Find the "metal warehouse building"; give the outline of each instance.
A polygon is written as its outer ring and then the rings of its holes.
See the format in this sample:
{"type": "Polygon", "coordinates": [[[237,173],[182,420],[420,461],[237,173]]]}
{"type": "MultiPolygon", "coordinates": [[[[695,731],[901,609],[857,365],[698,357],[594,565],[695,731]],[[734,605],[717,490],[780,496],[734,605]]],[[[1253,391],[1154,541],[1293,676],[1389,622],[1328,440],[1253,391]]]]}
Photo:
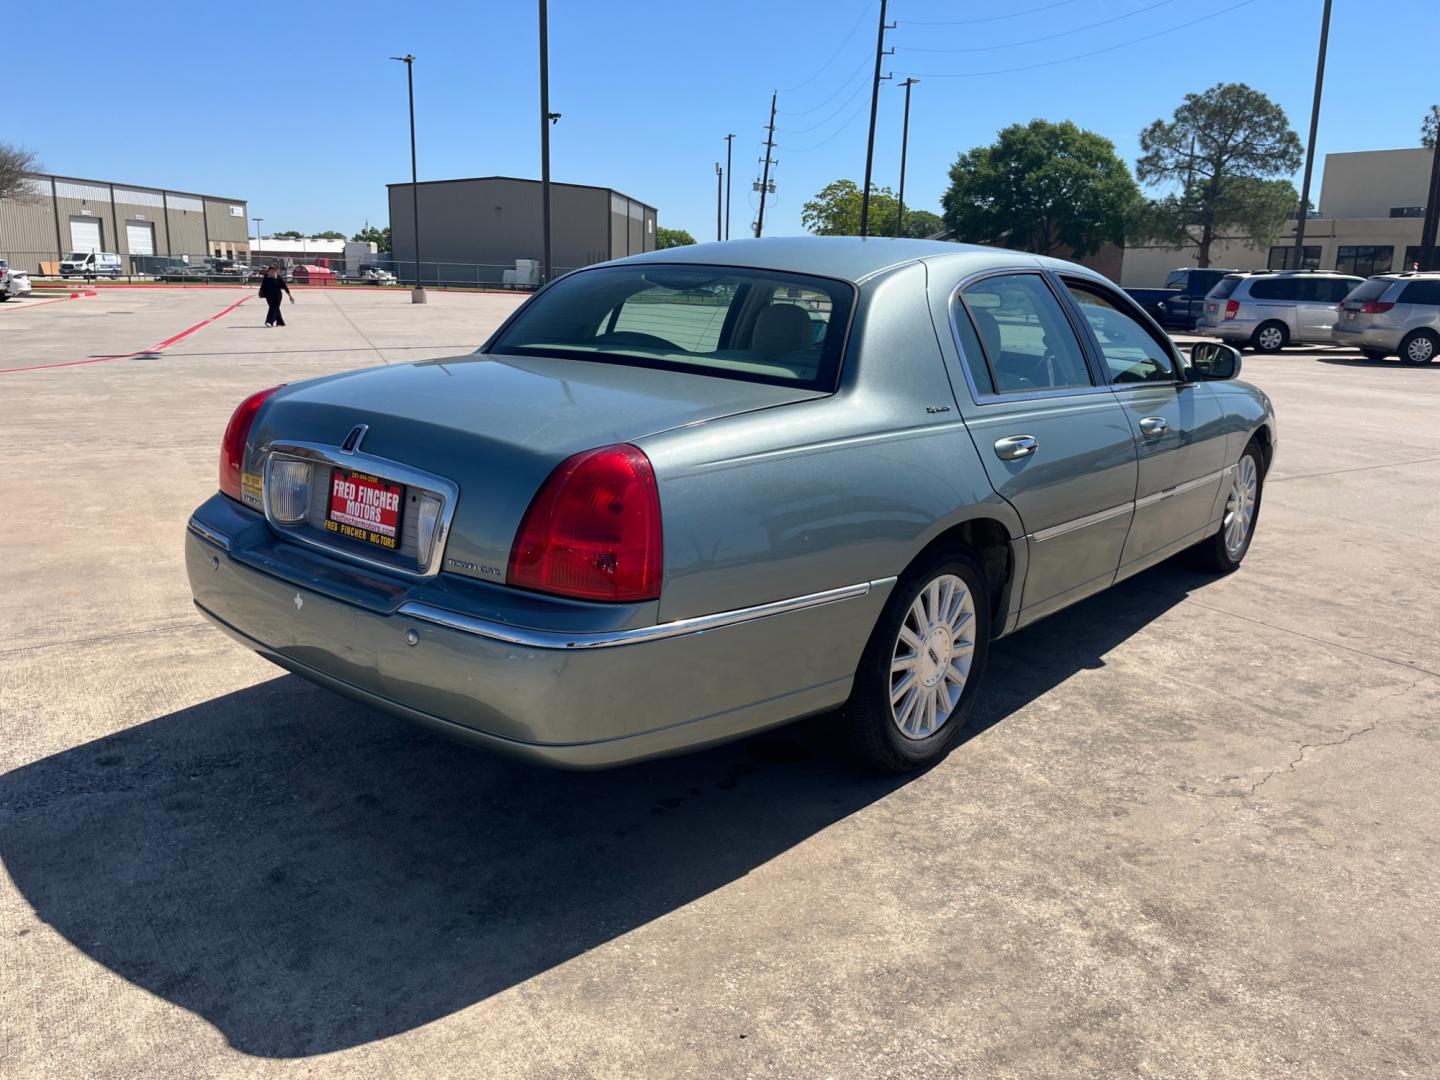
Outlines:
{"type": "Polygon", "coordinates": [[[111,252],[120,255],[126,272],[135,271],[133,256],[214,256],[241,259],[248,257],[247,204],[242,200],[62,176],[36,175],[29,180],[30,194],[0,202],[0,255],[16,267],[42,273],[41,262],[56,262],[68,251],[111,252]]]}
{"type": "MultiPolygon", "coordinates": [[[[421,277],[428,282],[469,280],[500,283],[504,269],[514,270],[517,261],[542,259],[542,210],[540,181],[494,175],[490,177],[421,182],[418,186],[421,277]]],[[[656,209],[606,187],[551,182],[552,262],[557,273],[614,258],[656,249],[656,209]]],[[[388,185],[392,248],[397,272],[407,276],[407,263],[413,266],[415,250],[411,183],[388,185]]]]}

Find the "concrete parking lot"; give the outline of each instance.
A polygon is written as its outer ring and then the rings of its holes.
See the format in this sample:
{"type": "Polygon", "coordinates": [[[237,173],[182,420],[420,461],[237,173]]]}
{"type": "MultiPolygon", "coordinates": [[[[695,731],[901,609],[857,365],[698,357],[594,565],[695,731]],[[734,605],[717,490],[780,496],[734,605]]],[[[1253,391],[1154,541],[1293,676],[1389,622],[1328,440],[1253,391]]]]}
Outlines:
{"type": "Polygon", "coordinates": [[[1281,437],[1253,548],[1238,574],[1215,580],[1170,562],[998,644],[965,743],[924,776],[886,781],[863,775],[839,752],[827,717],[714,751],[597,774],[550,773],[466,750],[285,675],[204,624],[191,607],[180,552],[188,512],[215,490],[219,438],[233,405],[253,389],[354,367],[469,351],[512,309],[512,296],[437,293],[421,308],[402,291],[299,290],[285,329],[268,330],[250,289],[101,289],[96,297],[0,309],[0,1071],[6,1077],[536,1076],[1425,1077],[1440,1075],[1440,702],[1440,365],[1417,369],[1330,349],[1245,359],[1245,375],[1274,397],[1281,437]]]}

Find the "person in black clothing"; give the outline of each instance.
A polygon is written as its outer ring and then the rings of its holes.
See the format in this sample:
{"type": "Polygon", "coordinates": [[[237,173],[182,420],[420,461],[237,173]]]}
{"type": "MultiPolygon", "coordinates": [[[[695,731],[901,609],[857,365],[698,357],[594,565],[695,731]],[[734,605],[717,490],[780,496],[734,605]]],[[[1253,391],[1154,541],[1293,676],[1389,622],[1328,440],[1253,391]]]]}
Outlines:
{"type": "Polygon", "coordinates": [[[267,302],[268,308],[265,324],[268,328],[275,325],[284,326],[285,322],[281,313],[282,293],[289,296],[293,304],[294,299],[285,280],[279,275],[277,267],[272,265],[266,271],[259,288],[259,295],[267,302]]]}

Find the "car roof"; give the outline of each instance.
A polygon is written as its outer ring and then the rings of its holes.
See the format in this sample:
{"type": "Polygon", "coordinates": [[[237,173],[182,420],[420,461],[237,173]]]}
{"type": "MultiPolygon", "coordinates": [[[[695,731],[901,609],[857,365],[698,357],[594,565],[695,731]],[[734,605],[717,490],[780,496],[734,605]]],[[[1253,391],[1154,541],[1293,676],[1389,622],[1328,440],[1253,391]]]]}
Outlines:
{"type": "Polygon", "coordinates": [[[1091,272],[1077,265],[1026,253],[991,247],[950,242],[903,238],[836,236],[750,238],[682,246],[633,255],[602,265],[623,265],[663,263],[719,265],[814,274],[860,283],[885,271],[914,262],[945,259],[947,263],[973,264],[975,270],[997,265],[1043,265],[1049,268],[1091,272]]]}

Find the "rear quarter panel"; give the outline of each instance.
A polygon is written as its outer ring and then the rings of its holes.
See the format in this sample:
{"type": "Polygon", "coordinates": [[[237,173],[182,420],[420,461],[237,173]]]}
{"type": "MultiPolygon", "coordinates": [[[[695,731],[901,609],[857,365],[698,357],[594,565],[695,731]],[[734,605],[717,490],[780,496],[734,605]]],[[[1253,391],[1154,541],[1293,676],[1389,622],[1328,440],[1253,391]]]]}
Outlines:
{"type": "Polygon", "coordinates": [[[970,516],[1000,519],[1012,537],[1020,533],[1015,513],[992,490],[956,406],[928,309],[925,266],[911,263],[863,286],[837,394],[674,431],[641,440],[659,479],[665,537],[666,567],[660,617],[667,620],[783,599],[900,574],[927,542],[970,516]]]}

